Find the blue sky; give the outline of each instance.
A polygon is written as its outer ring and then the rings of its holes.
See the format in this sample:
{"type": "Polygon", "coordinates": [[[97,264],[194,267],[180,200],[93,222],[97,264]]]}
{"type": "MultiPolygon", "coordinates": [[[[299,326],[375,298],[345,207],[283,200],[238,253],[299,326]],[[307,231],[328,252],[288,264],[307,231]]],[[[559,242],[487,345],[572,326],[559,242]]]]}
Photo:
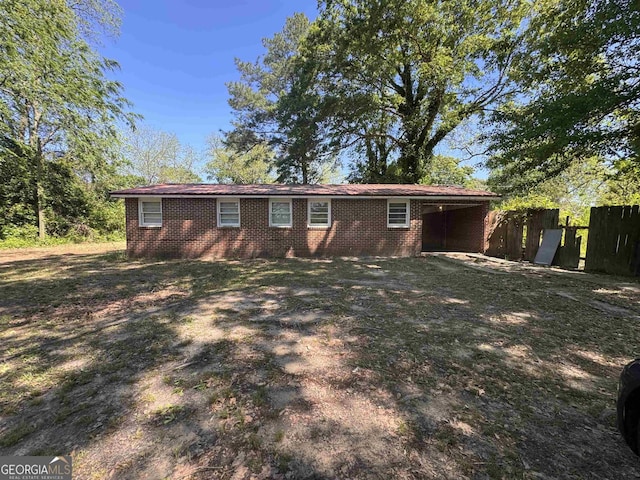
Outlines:
{"type": "Polygon", "coordinates": [[[122,70],[115,77],[124,84],[126,97],[134,103],[134,111],[143,115],[145,123],[152,127],[175,133],[183,143],[199,149],[204,148],[207,136],[222,129],[229,129],[231,117],[225,83],[239,78],[234,63],[234,57],[253,61],[264,52],[261,40],[281,30],[287,17],[296,12],[303,12],[313,19],[316,14],[316,0],[130,0],[118,0],[124,12],[120,37],[114,40],[107,39],[101,49],[102,54],[119,62],[122,70]]]}
{"type": "MultiPolygon", "coordinates": [[[[209,134],[230,129],[231,114],[225,82],[236,80],[239,76],[234,66],[234,57],[251,62],[264,53],[261,41],[281,30],[287,17],[301,11],[313,20],[317,13],[317,0],[117,0],[123,10],[121,33],[119,39],[106,39],[100,53],[120,63],[121,70],[114,76],[124,84],[126,97],[134,103],[134,112],[144,115],[144,123],[151,127],[176,134],[182,143],[203,151],[209,134]]],[[[438,148],[438,152],[463,157],[444,142],[438,148]]],[[[475,172],[481,177],[486,177],[486,171],[475,172]]],[[[477,161],[465,162],[472,165],[477,161]]]]}

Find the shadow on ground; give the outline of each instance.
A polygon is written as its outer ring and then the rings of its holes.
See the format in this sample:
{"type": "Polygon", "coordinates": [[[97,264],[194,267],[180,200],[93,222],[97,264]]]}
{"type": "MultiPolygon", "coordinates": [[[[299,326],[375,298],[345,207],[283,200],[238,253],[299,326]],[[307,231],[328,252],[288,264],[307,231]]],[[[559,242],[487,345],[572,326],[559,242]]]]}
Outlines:
{"type": "Polygon", "coordinates": [[[127,262],[120,251],[106,254],[57,255],[0,263],[0,358],[0,455],[73,453],[77,478],[546,478],[620,478],[640,474],[636,458],[625,448],[614,428],[615,385],[621,365],[637,354],[640,331],[632,321],[640,312],[637,283],[615,277],[558,275],[540,269],[528,270],[435,258],[375,259],[127,262]]]}

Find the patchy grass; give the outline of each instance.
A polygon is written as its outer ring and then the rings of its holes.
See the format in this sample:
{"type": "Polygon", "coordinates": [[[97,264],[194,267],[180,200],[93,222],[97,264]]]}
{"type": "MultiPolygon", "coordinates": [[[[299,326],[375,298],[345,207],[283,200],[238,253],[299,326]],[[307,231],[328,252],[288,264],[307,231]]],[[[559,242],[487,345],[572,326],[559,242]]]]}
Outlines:
{"type": "Polygon", "coordinates": [[[158,409],[151,414],[151,422],[162,425],[166,425],[179,419],[187,415],[186,407],[182,405],[169,405],[158,409]]]}
{"type": "MultiPolygon", "coordinates": [[[[6,238],[0,240],[0,250],[28,249],[32,250],[45,248],[66,246],[71,247],[83,244],[91,246],[89,248],[95,250],[95,244],[116,243],[124,244],[125,236],[124,232],[116,232],[112,234],[100,235],[96,235],[92,238],[69,236],[60,237],[58,236],[49,236],[43,240],[37,238],[37,230],[34,236],[13,236],[6,238]]],[[[98,248],[102,248],[101,244],[98,248]]]]}
{"type": "Polygon", "coordinates": [[[0,447],[12,447],[25,437],[35,431],[35,426],[25,423],[20,423],[12,428],[3,431],[2,436],[0,439],[0,447]]]}
{"type": "Polygon", "coordinates": [[[563,272],[451,255],[446,258],[212,261],[128,261],[114,245],[84,246],[2,252],[0,271],[0,454],[73,454],[76,478],[318,478],[626,478],[640,475],[638,464],[615,430],[615,389],[620,366],[637,355],[640,342],[640,284],[629,279],[563,272]]]}

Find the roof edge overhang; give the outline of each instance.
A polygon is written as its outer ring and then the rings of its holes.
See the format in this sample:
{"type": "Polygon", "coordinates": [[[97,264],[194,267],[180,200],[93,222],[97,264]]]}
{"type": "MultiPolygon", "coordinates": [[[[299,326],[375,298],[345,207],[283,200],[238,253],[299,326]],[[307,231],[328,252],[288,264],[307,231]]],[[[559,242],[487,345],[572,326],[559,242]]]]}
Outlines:
{"type": "Polygon", "coordinates": [[[488,201],[500,199],[501,195],[425,195],[421,196],[411,195],[346,195],[332,194],[308,195],[274,194],[251,195],[241,194],[218,194],[214,195],[202,194],[169,194],[147,193],[126,194],[114,192],[109,195],[114,198],[138,198],[142,197],[157,198],[248,198],[256,199],[259,198],[280,198],[309,199],[320,198],[359,199],[383,199],[404,198],[414,200],[445,200],[488,201]]]}

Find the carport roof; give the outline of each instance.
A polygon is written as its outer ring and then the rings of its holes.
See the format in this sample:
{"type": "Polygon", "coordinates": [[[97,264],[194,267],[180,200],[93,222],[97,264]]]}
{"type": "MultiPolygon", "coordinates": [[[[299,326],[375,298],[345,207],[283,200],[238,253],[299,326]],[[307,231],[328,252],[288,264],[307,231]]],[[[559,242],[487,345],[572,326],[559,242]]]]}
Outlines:
{"type": "Polygon", "coordinates": [[[311,185],[289,184],[247,184],[243,185],[229,184],[160,184],[110,192],[113,197],[165,196],[170,197],[194,197],[201,196],[214,197],[218,196],[243,197],[270,197],[274,196],[289,197],[418,197],[432,198],[472,198],[480,200],[489,200],[499,198],[497,194],[487,191],[470,189],[454,186],[431,185],[393,184],[345,184],[335,185],[319,184],[311,185]]]}

